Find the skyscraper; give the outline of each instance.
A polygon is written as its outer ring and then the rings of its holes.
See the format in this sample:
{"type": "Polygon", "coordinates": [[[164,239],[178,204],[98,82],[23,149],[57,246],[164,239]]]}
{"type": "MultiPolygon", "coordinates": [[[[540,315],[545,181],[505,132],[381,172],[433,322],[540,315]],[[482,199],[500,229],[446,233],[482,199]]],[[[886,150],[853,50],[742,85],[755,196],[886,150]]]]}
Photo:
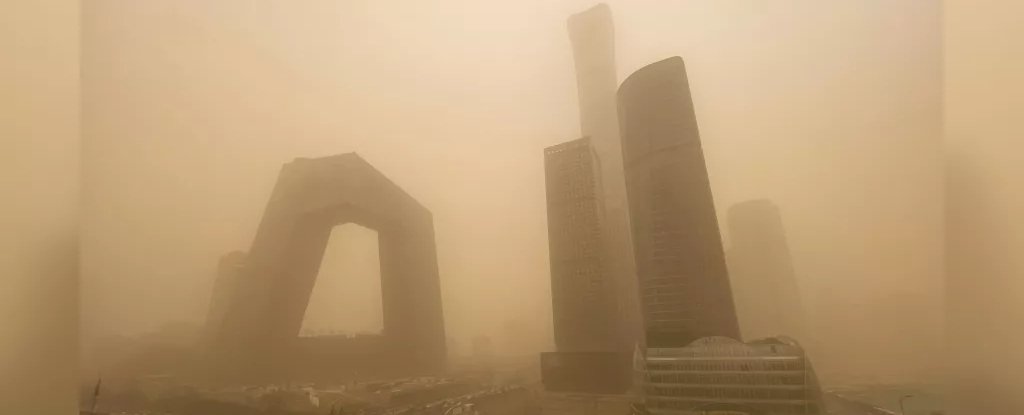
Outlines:
{"type": "Polygon", "coordinates": [[[617,78],[616,68],[614,27],[610,8],[605,4],[600,4],[570,17],[567,24],[573,51],[577,82],[582,136],[590,138],[590,144],[599,162],[595,173],[599,178],[604,217],[602,232],[606,274],[613,294],[608,305],[614,310],[606,324],[614,327],[618,351],[629,354],[643,340],[640,310],[638,302],[635,266],[633,262],[627,201],[622,161],[622,146],[619,133],[616,98],[617,78]]]}
{"type": "Polygon", "coordinates": [[[619,116],[633,245],[646,331],[647,347],[681,347],[700,337],[721,336],[739,339],[739,330],[712,195],[684,64],[681,58],[674,57],[644,67],[625,80],[618,92],[619,116]]]}
{"type": "Polygon", "coordinates": [[[600,161],[587,137],[545,148],[545,164],[553,320],[557,352],[541,354],[542,377],[546,390],[552,392],[612,394],[624,392],[630,385],[629,355],[622,352],[623,338],[620,331],[619,306],[617,281],[612,278],[607,239],[607,223],[600,174],[600,161]]]}
{"type": "Polygon", "coordinates": [[[325,157],[296,159],[282,167],[252,243],[237,271],[237,283],[222,314],[214,346],[221,372],[242,379],[278,379],[287,376],[330,378],[358,365],[364,373],[430,373],[443,369],[447,355],[432,213],[387,177],[354,152],[325,157]],[[304,340],[299,337],[303,320],[332,229],[346,223],[355,223],[378,231],[383,325],[381,335],[350,341],[346,338],[304,340]]]}
{"type": "Polygon", "coordinates": [[[779,208],[769,200],[762,199],[742,202],[732,206],[727,213],[731,244],[728,263],[743,335],[747,338],[755,338],[784,335],[803,341],[802,325],[802,304],[779,208]]]}
{"type": "MultiPolygon", "coordinates": [[[[610,8],[605,4],[599,4],[589,9],[571,16],[567,23],[570,39],[573,49],[580,114],[580,124],[582,135],[591,137],[596,152],[604,159],[616,158],[621,155],[617,117],[616,98],[617,80],[614,41],[614,28],[610,8]]],[[[621,171],[621,161],[615,161],[601,167],[607,171],[621,171]]]]}
{"type": "MultiPolygon", "coordinates": [[[[631,380],[630,357],[638,342],[642,342],[642,328],[633,266],[625,189],[615,96],[617,84],[614,47],[614,33],[610,10],[605,4],[601,4],[569,18],[568,29],[573,46],[580,112],[581,139],[553,146],[545,151],[554,327],[557,352],[542,354],[542,376],[547,392],[621,394],[629,388],[631,380]]],[[[591,404],[580,400],[581,406],[591,404]]]]}
{"type": "Polygon", "coordinates": [[[607,276],[607,262],[604,249],[604,221],[597,162],[589,138],[581,138],[544,149],[553,317],[556,344],[558,352],[615,351],[614,328],[607,323],[613,318],[614,306],[613,291],[607,276]]]}

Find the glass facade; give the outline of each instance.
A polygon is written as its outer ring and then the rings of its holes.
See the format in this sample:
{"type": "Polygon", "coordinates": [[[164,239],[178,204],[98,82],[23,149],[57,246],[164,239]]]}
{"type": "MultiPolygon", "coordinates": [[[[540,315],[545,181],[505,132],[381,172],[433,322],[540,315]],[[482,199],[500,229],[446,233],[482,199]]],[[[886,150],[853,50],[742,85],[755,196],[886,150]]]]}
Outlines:
{"type": "Polygon", "coordinates": [[[651,64],[635,72],[622,83],[618,95],[624,169],[640,304],[646,332],[646,347],[682,347],[699,338],[710,336],[740,337],[711,188],[683,61],[677,57],[651,64]]]}
{"type": "Polygon", "coordinates": [[[607,262],[604,253],[604,226],[596,157],[589,138],[582,138],[547,148],[545,152],[545,168],[553,315],[556,345],[559,352],[602,351],[615,351],[616,344],[614,328],[611,324],[615,307],[611,284],[608,279],[607,262]]]}
{"type": "Polygon", "coordinates": [[[654,414],[683,414],[707,411],[726,411],[739,414],[821,414],[821,394],[816,377],[803,349],[793,340],[786,338],[772,338],[746,343],[723,337],[709,337],[697,340],[683,348],[648,348],[646,356],[638,357],[636,365],[642,384],[642,393],[647,410],[654,414]]]}

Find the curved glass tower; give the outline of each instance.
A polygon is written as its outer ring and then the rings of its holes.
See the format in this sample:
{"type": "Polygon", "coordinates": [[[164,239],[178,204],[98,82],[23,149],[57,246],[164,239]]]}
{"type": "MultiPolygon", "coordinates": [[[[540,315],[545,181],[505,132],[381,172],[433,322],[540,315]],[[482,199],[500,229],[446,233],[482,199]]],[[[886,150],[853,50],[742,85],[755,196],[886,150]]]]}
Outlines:
{"type": "Polygon", "coordinates": [[[618,109],[633,246],[648,347],[682,347],[701,337],[721,336],[739,339],[740,334],[727,271],[718,223],[684,64],[682,58],[674,57],[645,66],[625,80],[618,91],[618,109]]]}

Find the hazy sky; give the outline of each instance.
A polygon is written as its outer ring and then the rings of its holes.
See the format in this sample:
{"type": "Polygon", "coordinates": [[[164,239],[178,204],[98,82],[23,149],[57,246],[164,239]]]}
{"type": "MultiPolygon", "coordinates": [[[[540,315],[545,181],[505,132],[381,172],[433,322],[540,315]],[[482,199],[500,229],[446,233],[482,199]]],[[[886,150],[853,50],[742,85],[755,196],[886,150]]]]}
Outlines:
{"type": "Polygon", "coordinates": [[[961,406],[953,408],[951,413],[1024,413],[1024,398],[1019,391],[1024,383],[1024,356],[1020,346],[1024,340],[1024,256],[1024,222],[1021,215],[1024,210],[1024,144],[1021,140],[1021,114],[1024,107],[1024,54],[1024,28],[1014,16],[1024,15],[1024,3],[985,0],[976,2],[946,1],[944,33],[945,54],[945,108],[944,121],[949,155],[947,199],[947,248],[951,351],[958,369],[955,381],[962,389],[955,399],[961,406]]]}
{"type": "Polygon", "coordinates": [[[75,224],[78,211],[79,157],[79,82],[78,4],[64,0],[41,0],[30,2],[0,2],[0,406],[4,412],[29,415],[67,414],[78,411],[74,392],[78,381],[76,370],[78,292],[75,224]]]}
{"type": "MultiPolygon", "coordinates": [[[[542,148],[579,137],[573,61],[564,19],[595,4],[591,1],[245,1],[159,0],[143,2],[96,0],[83,7],[83,162],[84,182],[82,311],[86,337],[105,332],[138,333],[172,320],[202,322],[220,254],[248,248],[281,164],[293,159],[356,151],[434,212],[448,335],[463,343],[481,333],[500,339],[512,320],[531,328],[530,352],[552,348],[542,148]]],[[[719,219],[731,204],[754,198],[772,198],[781,208],[807,308],[822,344],[864,374],[881,365],[916,368],[930,364],[910,347],[936,342],[942,269],[941,43],[938,1],[647,1],[609,1],[615,19],[620,80],[643,65],[677,54],[686,60],[719,219]],[[907,344],[893,344],[891,334],[908,330],[907,344]]]]}

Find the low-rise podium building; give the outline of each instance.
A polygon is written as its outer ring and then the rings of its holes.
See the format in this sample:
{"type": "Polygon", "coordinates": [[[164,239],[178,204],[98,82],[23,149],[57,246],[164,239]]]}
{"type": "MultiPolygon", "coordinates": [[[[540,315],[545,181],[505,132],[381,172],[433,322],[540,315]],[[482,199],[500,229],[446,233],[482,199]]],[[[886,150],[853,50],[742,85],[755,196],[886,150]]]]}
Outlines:
{"type": "Polygon", "coordinates": [[[711,413],[726,413],[732,415],[823,415],[822,394],[816,376],[803,348],[794,340],[785,337],[769,338],[745,343],[725,337],[705,337],[679,348],[649,348],[645,356],[637,358],[637,368],[642,385],[642,395],[645,407],[651,414],[680,415],[711,413]]]}

